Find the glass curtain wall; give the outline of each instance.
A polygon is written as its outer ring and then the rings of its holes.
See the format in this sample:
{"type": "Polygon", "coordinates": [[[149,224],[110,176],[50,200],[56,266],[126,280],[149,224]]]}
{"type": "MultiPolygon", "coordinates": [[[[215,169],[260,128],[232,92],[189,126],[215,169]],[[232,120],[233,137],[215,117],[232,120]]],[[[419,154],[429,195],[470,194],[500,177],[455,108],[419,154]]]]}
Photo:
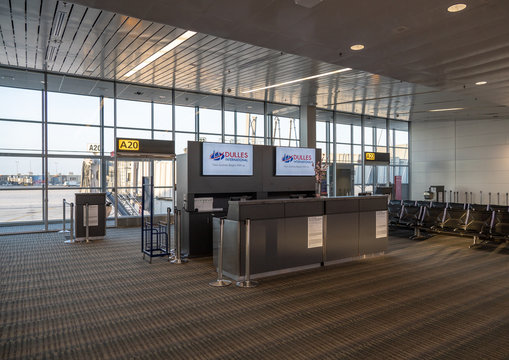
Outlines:
{"type": "MultiPolygon", "coordinates": [[[[0,95],[3,101],[0,113],[0,225],[27,222],[42,224],[62,220],[62,199],[73,201],[75,192],[106,192],[110,203],[115,204],[114,181],[114,136],[154,139],[175,140],[177,154],[186,152],[188,140],[199,141],[271,145],[278,146],[299,146],[300,115],[298,106],[287,105],[129,84],[6,68],[0,68],[0,95]]],[[[372,191],[376,184],[392,183],[395,176],[401,176],[403,185],[408,188],[409,179],[408,162],[409,147],[408,122],[383,119],[317,109],[316,146],[322,149],[322,160],[329,164],[328,193],[334,195],[336,168],[341,164],[351,166],[355,171],[355,193],[372,191]],[[391,163],[389,167],[363,168],[363,152],[372,150],[391,152],[391,163]]],[[[154,175],[156,203],[156,212],[163,214],[171,203],[172,175],[170,161],[145,161],[123,158],[118,161],[118,190],[119,208],[113,210],[110,216],[138,216],[141,191],[141,176],[154,175]]]]}
{"type": "MultiPolygon", "coordinates": [[[[330,157],[329,185],[329,194],[336,195],[335,183],[340,181],[336,178],[336,168],[354,168],[354,194],[356,195],[362,192],[374,192],[377,185],[394,184],[394,175],[401,175],[403,187],[408,187],[409,182],[408,175],[408,122],[385,119],[338,112],[330,112],[317,109],[317,122],[316,135],[317,147],[322,149],[322,153],[330,157]],[[363,166],[363,155],[365,151],[391,152],[391,166],[363,166]]],[[[403,196],[408,193],[403,188],[403,196]]]]}

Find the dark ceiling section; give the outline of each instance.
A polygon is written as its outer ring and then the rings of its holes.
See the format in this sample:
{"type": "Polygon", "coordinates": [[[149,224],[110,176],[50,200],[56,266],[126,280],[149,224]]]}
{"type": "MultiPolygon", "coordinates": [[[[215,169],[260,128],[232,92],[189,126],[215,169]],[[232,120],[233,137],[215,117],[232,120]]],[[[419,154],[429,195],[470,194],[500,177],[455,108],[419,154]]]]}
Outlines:
{"type": "MultiPolygon", "coordinates": [[[[443,0],[394,0],[389,3],[380,1],[364,2],[325,0],[311,9],[295,5],[292,0],[255,0],[206,2],[199,0],[173,1],[153,0],[149,1],[77,0],[81,5],[53,0],[0,0],[0,64],[25,69],[46,69],[52,72],[163,87],[172,87],[186,91],[219,94],[298,105],[311,103],[323,108],[408,120],[436,120],[444,117],[443,113],[428,110],[457,107],[465,109],[454,113],[455,119],[478,119],[509,116],[509,29],[507,25],[509,1],[470,0],[466,11],[456,14],[446,13],[443,0]],[[196,30],[197,34],[131,76],[125,76],[129,71],[183,34],[187,30],[196,30]],[[358,69],[264,90],[249,92],[245,91],[346,68],[358,69]],[[352,43],[365,43],[366,49],[358,54],[348,50],[352,43]],[[488,80],[487,86],[474,86],[475,81],[488,80]]],[[[14,84],[12,71],[0,68],[0,85],[14,84]]]]}

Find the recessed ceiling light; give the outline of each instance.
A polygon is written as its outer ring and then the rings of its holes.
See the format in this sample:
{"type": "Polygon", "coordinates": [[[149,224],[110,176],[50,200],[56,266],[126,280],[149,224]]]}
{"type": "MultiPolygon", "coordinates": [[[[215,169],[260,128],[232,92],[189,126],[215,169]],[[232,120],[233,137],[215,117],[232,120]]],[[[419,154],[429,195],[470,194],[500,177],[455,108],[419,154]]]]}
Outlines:
{"type": "Polygon", "coordinates": [[[468,5],[461,3],[457,3],[459,4],[452,5],[448,7],[447,11],[452,13],[457,12],[464,10],[467,6],[468,5]]]}
{"type": "Polygon", "coordinates": [[[483,85],[487,84],[487,81],[478,81],[480,82],[476,82],[475,85],[483,85]]]}
{"type": "Polygon", "coordinates": [[[364,49],[364,45],[360,44],[355,44],[357,45],[352,45],[350,48],[350,49],[355,51],[359,51],[364,49]]]}
{"type": "Polygon", "coordinates": [[[342,69],[326,73],[311,76],[294,80],[281,83],[268,86],[254,89],[246,91],[240,92],[243,93],[249,93],[261,90],[263,90],[277,87],[291,84],[316,78],[317,78],[334,74],[352,70],[351,68],[345,68],[343,69],[342,69]]]}
{"type": "Polygon", "coordinates": [[[196,34],[196,32],[192,31],[186,31],[186,32],[158,51],[131,70],[124,75],[125,77],[129,77],[138,71],[142,69],[165,54],[184,42],[196,34]]]}
{"type": "Polygon", "coordinates": [[[438,109],[428,110],[431,112],[435,112],[452,111],[462,110],[465,108],[446,108],[442,109],[438,109]]]}

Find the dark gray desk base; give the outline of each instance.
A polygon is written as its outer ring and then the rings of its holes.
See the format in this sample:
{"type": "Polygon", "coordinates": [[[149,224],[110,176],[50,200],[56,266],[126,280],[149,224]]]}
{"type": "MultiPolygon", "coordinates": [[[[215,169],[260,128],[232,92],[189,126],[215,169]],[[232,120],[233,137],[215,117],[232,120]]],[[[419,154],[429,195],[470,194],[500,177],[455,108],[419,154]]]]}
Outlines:
{"type": "MultiPolygon", "coordinates": [[[[253,279],[316,268],[325,265],[332,265],[348,261],[361,259],[372,256],[382,255],[387,248],[388,238],[376,238],[375,230],[376,211],[323,215],[323,232],[324,242],[322,247],[308,248],[307,237],[307,217],[297,217],[270,219],[251,220],[251,275],[253,279]]],[[[223,269],[224,275],[237,281],[244,279],[245,243],[245,226],[243,221],[225,219],[224,230],[223,261],[223,269]]],[[[219,239],[219,218],[213,218],[213,235],[214,263],[216,267],[219,239]]]]}

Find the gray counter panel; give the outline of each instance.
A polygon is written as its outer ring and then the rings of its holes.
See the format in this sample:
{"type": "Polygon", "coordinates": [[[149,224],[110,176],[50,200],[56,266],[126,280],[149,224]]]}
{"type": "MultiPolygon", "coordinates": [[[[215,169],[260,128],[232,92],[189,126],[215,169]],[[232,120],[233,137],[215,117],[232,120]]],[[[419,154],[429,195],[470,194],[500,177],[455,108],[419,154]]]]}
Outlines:
{"type": "Polygon", "coordinates": [[[359,214],[359,253],[360,255],[376,253],[384,251],[387,249],[388,241],[387,237],[381,238],[376,238],[376,212],[363,212],[359,214]]]}
{"type": "Polygon", "coordinates": [[[316,201],[297,201],[285,202],[284,207],[284,217],[295,217],[314,216],[318,216],[323,215],[323,200],[319,199],[314,200],[316,201]]]}
{"type": "Polygon", "coordinates": [[[359,215],[356,211],[355,213],[333,214],[327,215],[327,232],[326,255],[326,262],[359,256],[359,215]]]}
{"type": "Polygon", "coordinates": [[[387,210],[387,205],[388,203],[387,196],[371,196],[373,197],[369,197],[363,198],[364,197],[359,198],[360,203],[359,204],[359,211],[363,212],[364,211],[368,211],[387,210]]]}
{"type": "Polygon", "coordinates": [[[351,213],[357,213],[359,210],[359,206],[360,198],[353,198],[335,198],[325,199],[325,214],[330,214],[351,213]]]}

